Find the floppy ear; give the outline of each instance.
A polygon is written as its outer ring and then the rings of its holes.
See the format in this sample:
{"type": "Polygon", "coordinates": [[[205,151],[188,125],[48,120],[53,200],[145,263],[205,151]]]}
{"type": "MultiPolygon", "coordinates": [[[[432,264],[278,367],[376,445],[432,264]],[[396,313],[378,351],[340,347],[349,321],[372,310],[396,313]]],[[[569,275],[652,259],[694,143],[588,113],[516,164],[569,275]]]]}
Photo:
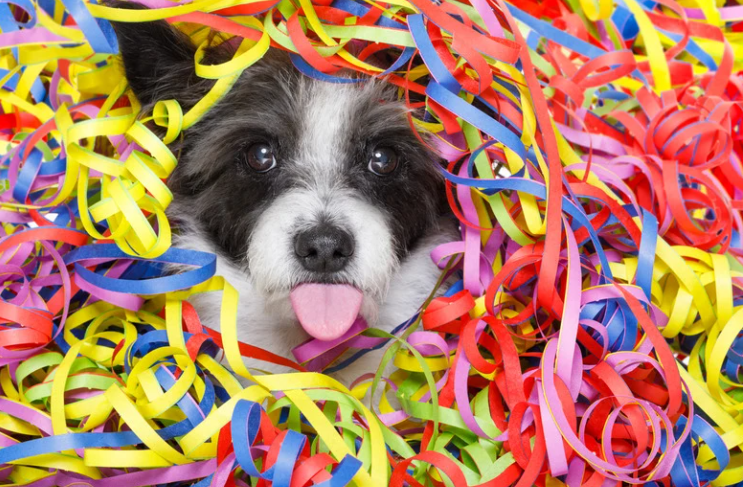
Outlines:
{"type": "MultiPolygon", "coordinates": [[[[185,108],[194,105],[212,85],[213,81],[200,78],[195,74],[194,59],[196,48],[187,36],[164,21],[146,22],[112,22],[118,40],[119,50],[128,82],[135,95],[143,106],[152,105],[160,100],[175,99],[185,108]]],[[[138,10],[147,8],[137,3],[120,1],[110,1],[106,4],[112,7],[138,10]]]]}

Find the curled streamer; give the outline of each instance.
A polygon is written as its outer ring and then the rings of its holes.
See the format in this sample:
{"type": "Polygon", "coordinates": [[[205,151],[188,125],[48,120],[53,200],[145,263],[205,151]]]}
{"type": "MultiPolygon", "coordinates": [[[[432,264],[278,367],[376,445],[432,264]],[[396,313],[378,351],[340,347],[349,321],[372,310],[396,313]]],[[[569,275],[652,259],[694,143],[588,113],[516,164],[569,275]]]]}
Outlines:
{"type": "Polygon", "coordinates": [[[12,485],[156,485],[238,486],[445,485],[464,486],[735,485],[743,482],[741,369],[743,184],[741,7],[727,2],[660,2],[449,0],[242,2],[141,0],[149,9],[132,10],[78,0],[0,1],[0,270],[0,483],[12,485]],[[426,140],[448,163],[442,170],[452,211],[461,221],[461,239],[438,246],[432,257],[452,285],[422,303],[420,311],[389,334],[357,323],[339,345],[310,342],[294,350],[299,364],[236,340],[238,292],[216,270],[216,256],[173,248],[166,210],[173,198],[166,184],[178,161],[172,145],[225,94],[238,75],[271,49],[285,49],[302,74],[329,82],[359,82],[341,76],[343,69],[380,77],[399,87],[413,126],[434,135],[426,140]],[[143,22],[165,19],[188,34],[197,46],[196,75],[214,81],[211,90],[188,110],[167,99],[143,114],[115,60],[116,40],[109,21],[143,22]],[[386,346],[381,370],[394,363],[391,375],[366,373],[349,388],[318,372],[344,366],[343,358],[386,346]],[[203,327],[188,298],[199,293],[222,293],[221,333],[203,327]],[[223,40],[237,46],[233,59],[219,65],[202,65],[204,49],[223,40]],[[286,366],[292,373],[260,376],[242,365],[242,356],[286,366]],[[181,275],[165,275],[163,264],[179,266],[181,275]]]}

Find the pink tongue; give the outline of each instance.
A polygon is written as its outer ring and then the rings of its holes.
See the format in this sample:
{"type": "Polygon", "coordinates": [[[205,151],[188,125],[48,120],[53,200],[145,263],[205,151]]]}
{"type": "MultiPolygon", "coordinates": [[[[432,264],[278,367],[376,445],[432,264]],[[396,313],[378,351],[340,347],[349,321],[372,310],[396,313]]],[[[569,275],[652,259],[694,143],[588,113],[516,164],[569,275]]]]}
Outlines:
{"type": "Polygon", "coordinates": [[[300,323],[306,332],[316,339],[327,341],[335,339],[343,335],[352,325],[357,318],[363,297],[362,293],[354,287],[349,285],[309,284],[301,284],[294,288],[290,295],[291,304],[300,323]]]}

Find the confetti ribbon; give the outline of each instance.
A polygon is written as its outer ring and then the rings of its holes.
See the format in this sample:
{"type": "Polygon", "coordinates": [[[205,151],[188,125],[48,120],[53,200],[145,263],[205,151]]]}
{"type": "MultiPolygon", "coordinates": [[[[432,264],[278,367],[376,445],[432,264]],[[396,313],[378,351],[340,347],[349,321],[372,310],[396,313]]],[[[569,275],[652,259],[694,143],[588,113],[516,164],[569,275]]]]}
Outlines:
{"type": "Polygon", "coordinates": [[[65,486],[377,486],[723,486],[743,484],[743,250],[742,243],[743,10],[736,2],[616,1],[389,0],[141,1],[146,10],[79,0],[0,1],[0,269],[0,478],[2,485],[65,486]],[[349,70],[391,82],[409,108],[410,123],[445,163],[440,167],[452,213],[460,220],[461,239],[439,245],[431,255],[442,277],[418,312],[387,334],[358,319],[346,335],[332,342],[309,341],[293,350],[296,362],[237,340],[237,290],[217,272],[215,255],[171,247],[171,227],[165,212],[173,198],[166,181],[179,162],[171,148],[269,49],[287,50],[297,71],[331,83],[364,83],[343,74],[349,70]],[[187,111],[174,100],[160,100],[146,113],[130,93],[116,58],[118,47],[110,21],[147,22],[165,20],[194,40],[194,73],[215,82],[209,92],[187,111]],[[221,332],[204,327],[189,298],[201,293],[221,293],[221,332]],[[344,386],[329,375],[375,349],[384,351],[379,366],[344,386]],[[236,45],[234,58],[218,65],[202,64],[204,52],[218,38],[236,45]],[[246,367],[242,357],[283,366],[287,373],[270,375],[246,367]],[[183,272],[167,275],[164,264],[176,264],[183,272]]]}

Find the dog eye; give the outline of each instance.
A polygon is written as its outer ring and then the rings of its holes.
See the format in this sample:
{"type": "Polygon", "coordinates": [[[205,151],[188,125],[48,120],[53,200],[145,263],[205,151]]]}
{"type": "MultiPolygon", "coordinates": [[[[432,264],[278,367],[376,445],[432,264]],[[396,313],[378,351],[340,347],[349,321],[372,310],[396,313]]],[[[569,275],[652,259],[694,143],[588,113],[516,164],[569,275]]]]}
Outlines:
{"type": "Polygon", "coordinates": [[[266,172],[272,169],[276,166],[276,159],[272,148],[269,144],[263,143],[256,143],[249,147],[247,154],[247,164],[254,170],[261,173],[266,172]]]}
{"type": "Polygon", "coordinates": [[[368,169],[375,174],[381,176],[386,176],[393,172],[398,167],[398,157],[394,150],[388,147],[377,147],[371,152],[368,169]]]}

